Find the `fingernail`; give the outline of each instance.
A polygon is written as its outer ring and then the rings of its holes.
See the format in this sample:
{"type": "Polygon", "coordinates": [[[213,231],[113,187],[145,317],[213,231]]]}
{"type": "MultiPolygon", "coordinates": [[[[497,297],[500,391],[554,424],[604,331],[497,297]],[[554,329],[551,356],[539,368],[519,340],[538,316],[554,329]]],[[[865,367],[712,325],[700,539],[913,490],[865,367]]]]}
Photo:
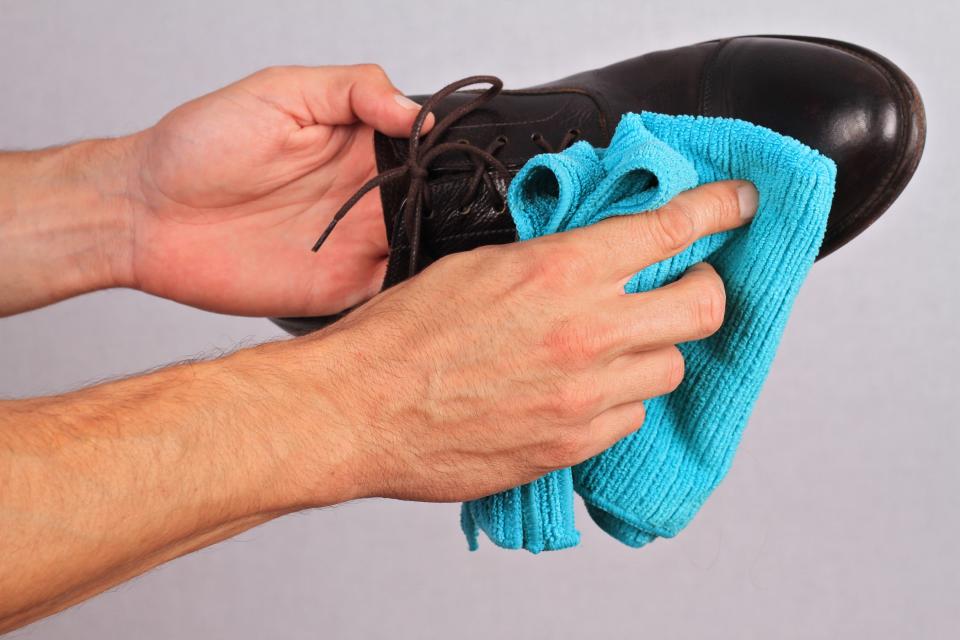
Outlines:
{"type": "Polygon", "coordinates": [[[739,212],[741,219],[749,219],[754,216],[758,208],[759,196],[757,189],[752,183],[744,183],[737,188],[737,192],[739,208],[739,212]]]}
{"type": "Polygon", "coordinates": [[[406,109],[413,110],[419,110],[422,106],[409,98],[401,94],[395,94],[394,98],[397,103],[401,106],[406,109]]]}

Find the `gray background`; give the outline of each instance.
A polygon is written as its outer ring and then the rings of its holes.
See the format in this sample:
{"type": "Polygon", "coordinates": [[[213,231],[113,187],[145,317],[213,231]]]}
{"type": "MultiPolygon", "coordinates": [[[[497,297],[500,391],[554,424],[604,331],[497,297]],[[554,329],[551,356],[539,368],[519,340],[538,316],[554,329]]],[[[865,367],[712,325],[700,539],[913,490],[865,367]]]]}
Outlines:
{"type": "MultiPolygon", "coordinates": [[[[303,1],[0,2],[0,148],[30,148],[145,128],[175,105],[269,64],[381,62],[401,89],[423,94],[470,73],[499,73],[509,86],[523,86],[654,50],[736,33],[793,32],[847,39],[881,51],[913,75],[926,101],[929,123],[928,149],[915,179],[887,216],[855,243],[816,266],[798,301],[783,344],[732,471],[698,518],[678,537],[635,552],[604,536],[580,513],[584,542],[575,550],[534,557],[484,546],[478,554],[467,554],[457,526],[457,506],[372,501],[290,516],[165,566],[62,614],[12,634],[24,638],[340,638],[509,637],[954,638],[960,623],[957,397],[957,285],[960,180],[956,179],[958,11],[952,1],[901,3],[809,1],[777,5],[768,0],[499,3],[490,1],[384,3],[303,1]]],[[[108,290],[0,322],[0,394],[23,395],[70,389],[93,380],[279,335],[267,321],[213,315],[133,292],[108,290]]]]}

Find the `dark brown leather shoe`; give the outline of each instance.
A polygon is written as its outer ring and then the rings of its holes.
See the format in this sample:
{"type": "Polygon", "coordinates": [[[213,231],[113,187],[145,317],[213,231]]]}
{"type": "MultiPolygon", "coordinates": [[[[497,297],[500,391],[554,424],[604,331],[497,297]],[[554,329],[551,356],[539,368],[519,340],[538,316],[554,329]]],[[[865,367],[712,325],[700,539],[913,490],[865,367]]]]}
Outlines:
{"type": "MultiPolygon", "coordinates": [[[[831,157],[838,166],[836,191],[820,258],[843,246],[877,219],[899,195],[916,169],[924,146],[925,118],[920,96],[910,79],[888,59],[856,45],[819,38],[791,36],[747,36],[707,42],[646,55],[528,89],[502,90],[498,78],[479,76],[453,84],[428,99],[413,97],[424,105],[419,123],[432,111],[438,120],[433,130],[421,139],[417,125],[410,140],[374,136],[379,175],[363,192],[379,185],[390,249],[384,289],[414,275],[442,255],[517,239],[505,198],[508,181],[531,156],[547,151],[557,151],[582,138],[597,146],[606,146],[622,114],[644,110],[664,113],[732,117],[759,124],[795,138],[831,157]],[[456,90],[482,82],[492,85],[484,92],[456,90]]],[[[334,316],[274,319],[279,326],[296,335],[319,329],[348,313],[350,309],[334,316]]],[[[337,215],[317,246],[355,202],[353,198],[337,215]]]]}

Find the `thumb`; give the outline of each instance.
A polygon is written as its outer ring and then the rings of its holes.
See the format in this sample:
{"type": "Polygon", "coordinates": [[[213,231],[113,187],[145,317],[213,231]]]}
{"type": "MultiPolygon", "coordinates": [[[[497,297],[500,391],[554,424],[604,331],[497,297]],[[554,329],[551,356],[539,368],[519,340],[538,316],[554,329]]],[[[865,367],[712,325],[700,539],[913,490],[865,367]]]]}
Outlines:
{"type": "MultiPolygon", "coordinates": [[[[403,95],[393,84],[381,66],[371,64],[364,65],[300,68],[299,82],[303,96],[316,124],[350,124],[360,121],[380,132],[391,137],[408,137],[421,106],[403,95]]],[[[431,113],[424,123],[423,132],[428,131],[435,120],[431,113]]]]}

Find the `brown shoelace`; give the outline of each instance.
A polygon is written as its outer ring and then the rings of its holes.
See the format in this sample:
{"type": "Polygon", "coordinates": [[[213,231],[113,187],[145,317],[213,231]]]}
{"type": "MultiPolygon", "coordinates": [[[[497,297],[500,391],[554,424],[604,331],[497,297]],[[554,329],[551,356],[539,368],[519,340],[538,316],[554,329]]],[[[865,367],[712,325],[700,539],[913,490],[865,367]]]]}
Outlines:
{"type": "MultiPolygon", "coordinates": [[[[410,247],[409,269],[411,275],[417,272],[421,242],[421,230],[424,210],[430,210],[430,191],[427,182],[429,166],[440,155],[454,151],[469,154],[475,165],[475,170],[460,206],[461,211],[468,208],[482,183],[499,199],[501,211],[506,207],[505,197],[497,188],[491,176],[493,172],[509,178],[510,170],[494,156],[509,140],[504,136],[498,136],[484,150],[464,140],[437,144],[438,139],[459,119],[483,106],[501,92],[503,84],[499,78],[492,76],[471,76],[449,84],[429,97],[423,104],[413,125],[409,139],[408,157],[404,164],[379,174],[364,184],[339,209],[312,248],[314,252],[322,246],[338,223],[366,193],[386,182],[405,176],[409,177],[409,186],[401,207],[402,219],[410,247]],[[476,84],[490,84],[489,88],[455,109],[437,122],[429,133],[421,141],[421,130],[426,119],[440,101],[457,91],[476,84]]],[[[536,132],[531,137],[531,141],[548,153],[563,150],[579,137],[579,130],[570,129],[556,149],[536,132]]]]}

